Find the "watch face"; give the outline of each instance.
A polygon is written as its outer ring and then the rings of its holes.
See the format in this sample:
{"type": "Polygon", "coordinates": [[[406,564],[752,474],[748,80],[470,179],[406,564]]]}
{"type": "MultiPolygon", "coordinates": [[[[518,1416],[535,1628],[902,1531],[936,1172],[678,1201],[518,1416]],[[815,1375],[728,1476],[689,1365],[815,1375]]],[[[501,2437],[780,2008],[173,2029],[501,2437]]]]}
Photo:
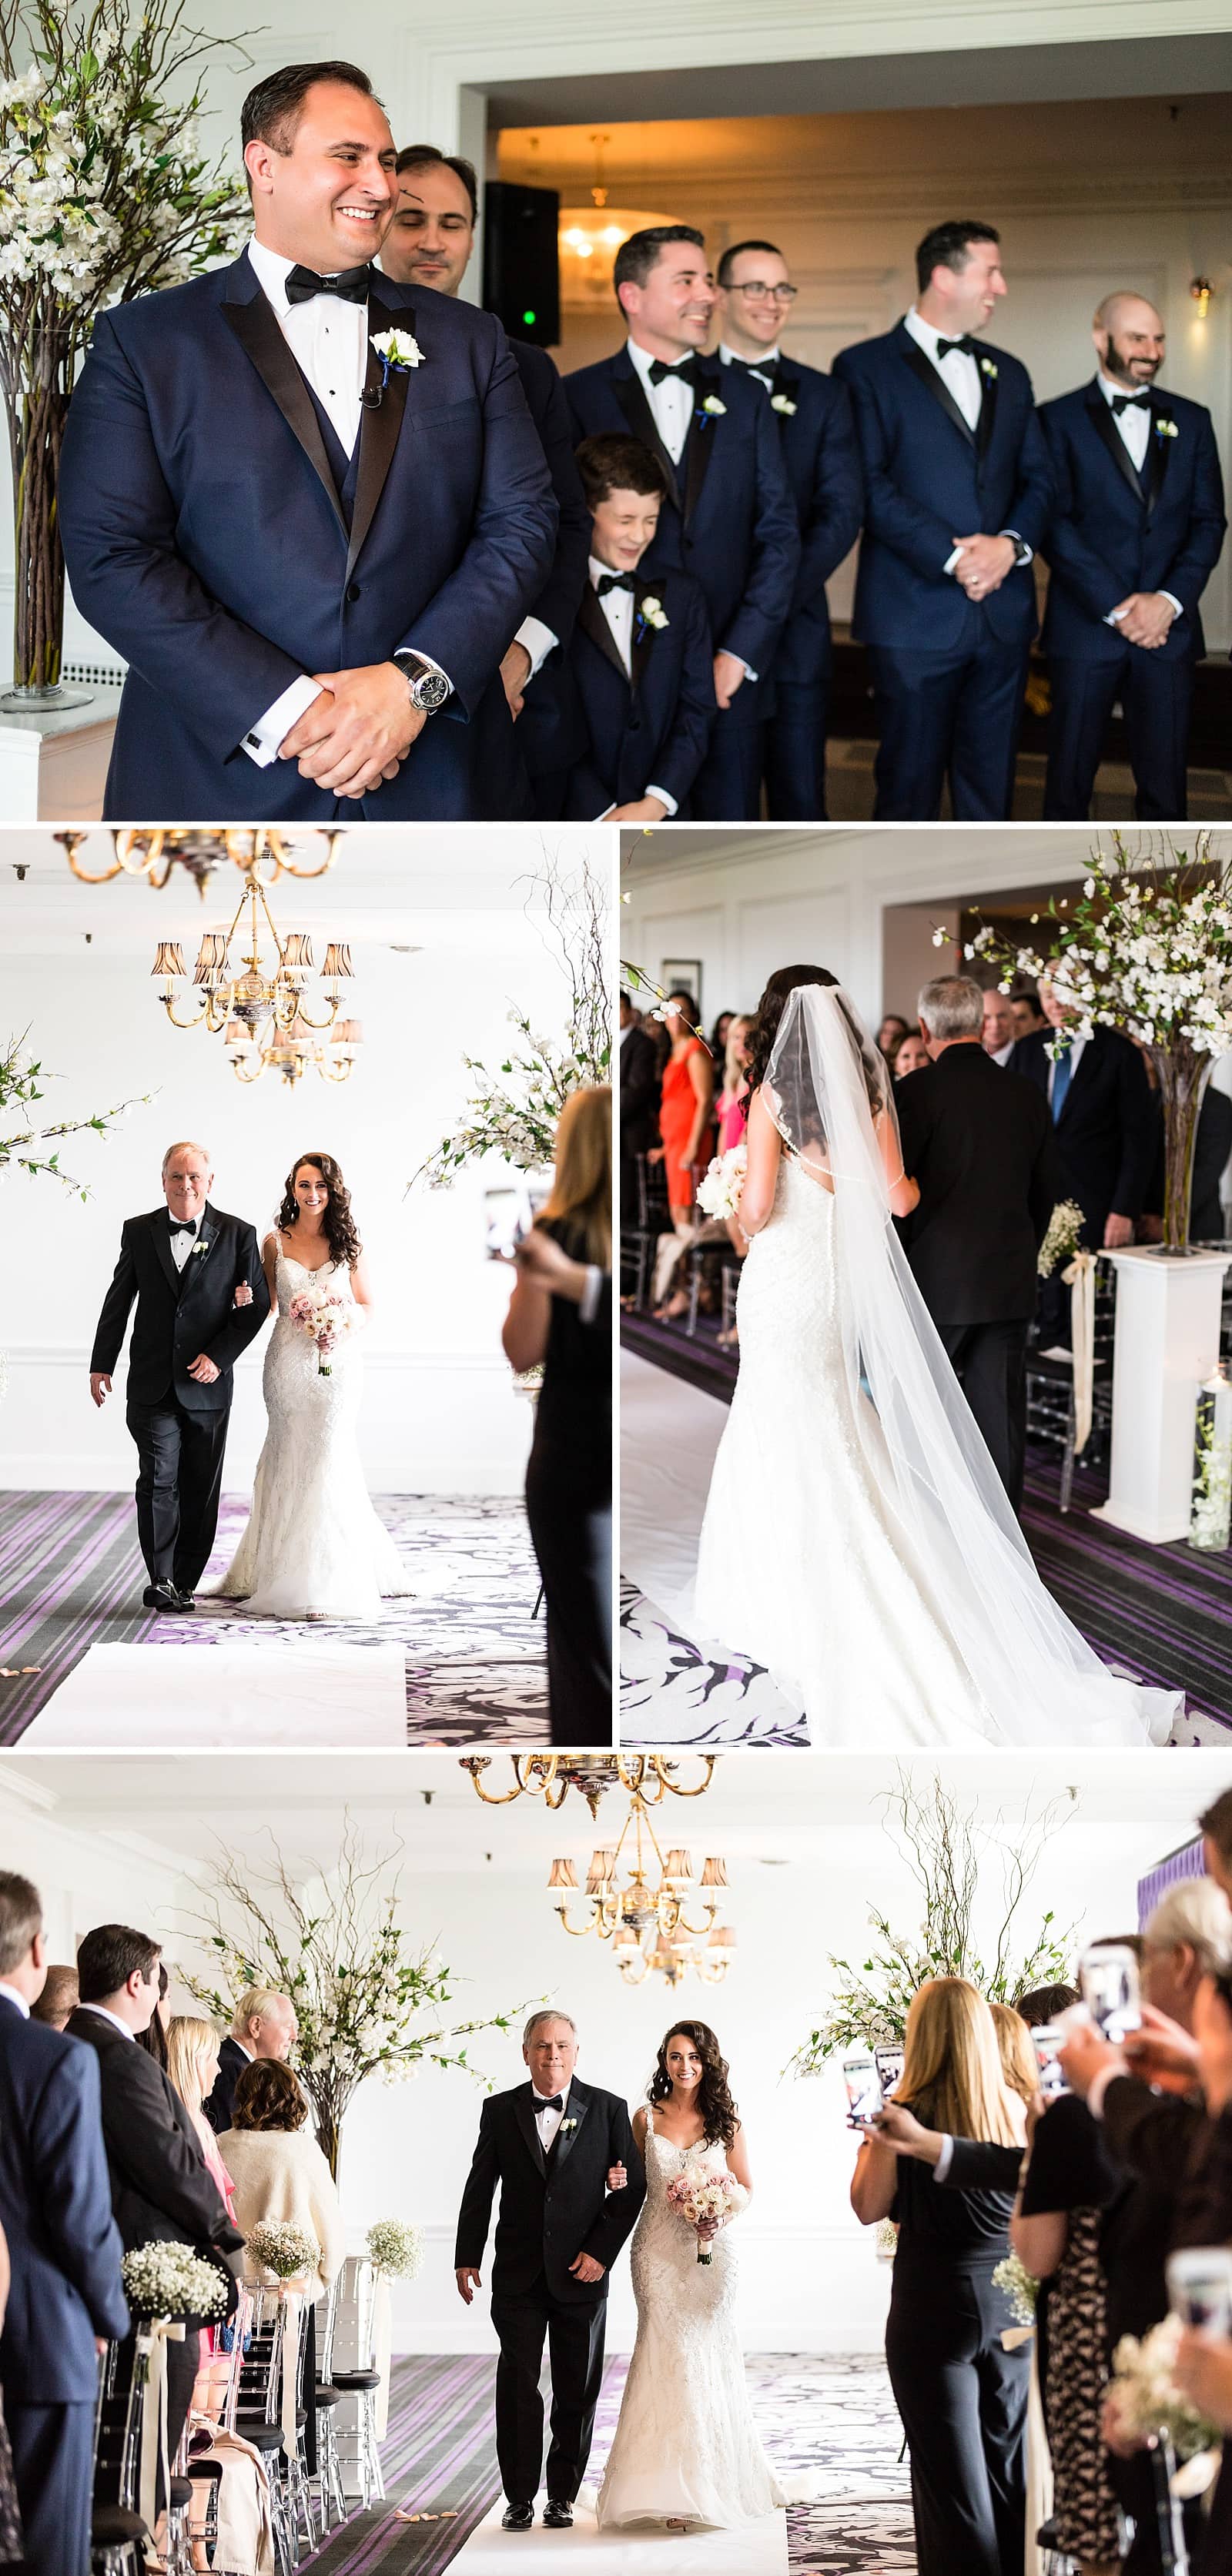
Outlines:
{"type": "Polygon", "coordinates": [[[424,672],[412,684],[412,695],[417,706],[426,711],[433,711],[444,703],[449,694],[449,684],[440,673],[424,672]]]}

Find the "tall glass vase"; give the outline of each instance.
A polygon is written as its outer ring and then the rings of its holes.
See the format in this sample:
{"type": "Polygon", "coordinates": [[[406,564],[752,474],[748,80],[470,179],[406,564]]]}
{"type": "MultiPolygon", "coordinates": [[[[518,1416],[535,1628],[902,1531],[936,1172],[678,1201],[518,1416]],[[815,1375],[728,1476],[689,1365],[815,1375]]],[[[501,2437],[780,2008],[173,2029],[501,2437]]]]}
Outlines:
{"type": "Polygon", "coordinates": [[[0,705],[9,712],[54,713],[88,701],[91,691],[64,687],[60,679],[63,645],[65,574],[58,518],[59,465],[69,399],[55,351],[46,332],[36,339],[26,380],[10,395],[8,417],[14,507],[15,585],[13,687],[0,698],[0,705]]]}
{"type": "Polygon", "coordinates": [[[1157,1045],[1149,1049],[1157,1072],[1163,1108],[1165,1169],[1162,1250],[1184,1254],[1189,1248],[1190,1213],[1195,1148],[1201,1105],[1215,1060],[1209,1053],[1198,1053],[1186,1040],[1179,1040],[1167,1045],[1157,1045]]]}

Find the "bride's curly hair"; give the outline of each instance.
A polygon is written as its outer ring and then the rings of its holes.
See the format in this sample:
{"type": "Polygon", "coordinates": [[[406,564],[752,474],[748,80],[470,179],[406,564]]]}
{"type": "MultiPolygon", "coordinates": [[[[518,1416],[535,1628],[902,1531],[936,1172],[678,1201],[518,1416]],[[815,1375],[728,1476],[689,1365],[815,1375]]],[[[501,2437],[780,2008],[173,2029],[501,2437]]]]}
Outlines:
{"type": "Polygon", "coordinates": [[[362,1246],[352,1211],[350,1197],[339,1166],[330,1155],[320,1152],[308,1152],[297,1157],[286,1178],[283,1197],[276,1221],[277,1229],[282,1232],[292,1231],[300,1214],[293,1187],[298,1173],[306,1164],[319,1171],[328,1193],[323,1229],[334,1265],[354,1268],[361,1256],[362,1246]]]}
{"type": "MultiPolygon", "coordinates": [[[[747,1070],[748,1087],[742,1102],[746,1120],[753,1095],[764,1079],[787,1000],[793,988],[808,985],[837,988],[839,979],[827,969],[808,964],[796,964],[777,970],[770,978],[761,997],[747,1044],[748,1053],[747,1070]]],[[[885,1089],[868,1064],[860,1031],[846,1006],[840,1006],[862,1063],[870,1107],[874,1115],[885,1107],[885,1089]]]]}
{"type": "Polygon", "coordinates": [[[667,2053],[673,2039],[681,2035],[691,2043],[701,2060],[703,2070],[697,2103],[705,2124],[706,2143],[718,2142],[730,2150],[739,2129],[738,2110],[729,2086],[729,2065],[721,2054],[716,2034],[702,2021],[687,2020],[674,2022],[661,2043],[654,2073],[647,2090],[647,2101],[652,2105],[666,2100],[674,2089],[667,2068],[667,2053]]]}

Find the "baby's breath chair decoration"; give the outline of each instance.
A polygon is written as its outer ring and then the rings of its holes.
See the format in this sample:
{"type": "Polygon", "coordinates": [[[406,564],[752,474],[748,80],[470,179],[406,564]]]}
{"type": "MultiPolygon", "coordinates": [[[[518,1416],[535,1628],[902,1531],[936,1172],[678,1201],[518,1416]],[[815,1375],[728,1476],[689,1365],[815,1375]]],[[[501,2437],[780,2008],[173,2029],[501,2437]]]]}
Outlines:
{"type": "Polygon", "coordinates": [[[271,1836],[273,1864],[264,1877],[223,1853],[201,1912],[191,1920],[194,1938],[214,1956],[215,1982],[186,1968],[183,1982],[217,2021],[229,2026],[240,1994],[256,1985],[287,1994],[295,2009],[299,2033],[292,2061],[311,2107],[318,2141],[337,2179],[343,2118],[359,2086],[375,2075],[390,2084],[409,2080],[423,2064],[459,2068],[485,2082],[469,2062],[465,2041],[480,2031],[507,2031],[523,2007],[465,2022],[444,2024],[439,2018],[452,1993],[453,1975],[432,1942],[417,1948],[399,1920],[398,1851],[368,1857],[348,1817],[336,1861],[328,1871],[296,1874],[271,1836]]]}
{"type": "Polygon", "coordinates": [[[249,207],[240,181],[203,154],[198,134],[203,64],[223,53],[247,61],[237,43],[200,34],[185,25],[179,0],[148,0],[143,10],[116,0],[0,0],[0,391],[6,410],[12,471],[16,556],[14,690],[3,703],[35,709],[71,705],[82,695],[60,687],[65,572],[57,517],[57,482],[63,436],[74,380],[99,310],[189,278],[238,248],[249,207]]]}

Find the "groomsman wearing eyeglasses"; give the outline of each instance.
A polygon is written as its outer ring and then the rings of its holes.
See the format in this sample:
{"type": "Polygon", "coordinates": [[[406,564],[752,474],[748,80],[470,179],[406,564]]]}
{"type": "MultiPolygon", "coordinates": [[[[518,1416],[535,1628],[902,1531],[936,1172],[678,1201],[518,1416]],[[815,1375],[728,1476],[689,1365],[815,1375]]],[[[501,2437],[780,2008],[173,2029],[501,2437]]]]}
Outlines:
{"type": "Polygon", "coordinates": [[[834,378],[781,352],[780,333],[789,325],[797,293],[782,253],[770,243],[749,240],[724,250],[717,269],[721,363],[763,389],[779,421],[782,450],[800,525],[802,557],[791,608],[774,663],[774,711],[765,729],[763,773],[769,819],[806,822],[826,818],[825,752],[832,654],[826,583],[856,541],[861,519],[862,479],[848,394],[834,378]]]}
{"type": "Polygon", "coordinates": [[[1030,647],[1036,626],[1033,558],[1046,529],[1052,476],[1027,371],[1014,356],[979,339],[1006,291],[997,231],[981,222],[950,222],[935,227],[917,247],[918,301],[891,332],[855,345],[836,357],[834,371],[851,393],[864,471],[864,521],[852,632],[868,646],[879,721],[875,814],[877,820],[934,820],[947,777],[955,820],[1003,820],[1011,814],[1017,745],[1030,647]]]}
{"type": "Polygon", "coordinates": [[[1051,571],[1044,637],[1053,700],[1044,811],[1047,819],[1087,820],[1109,716],[1118,699],[1124,712],[1139,820],[1182,821],[1187,814],[1187,748],[1196,664],[1205,649],[1198,600],[1219,557],[1226,527],[1222,478],[1210,415],[1201,405],[1157,388],[1166,348],[1164,321],[1145,297],[1121,291],[1104,298],[1093,321],[1098,370],[1089,384],[1041,406],[1040,418],[1052,457],[1056,492],[1044,549],[1051,571]]]}
{"type": "Polygon", "coordinates": [[[644,229],[621,244],[613,277],[628,339],[615,354],[565,379],[578,440],[629,432],[655,455],[664,471],[666,495],[654,543],[645,560],[647,576],[678,569],[692,574],[705,594],[713,635],[717,719],[691,801],[694,818],[711,821],[755,820],[759,816],[762,732],[771,707],[774,659],[791,609],[801,552],[795,507],[784,464],[779,427],[760,386],[703,355],[717,300],[702,233],[678,223],[644,229]]]}

